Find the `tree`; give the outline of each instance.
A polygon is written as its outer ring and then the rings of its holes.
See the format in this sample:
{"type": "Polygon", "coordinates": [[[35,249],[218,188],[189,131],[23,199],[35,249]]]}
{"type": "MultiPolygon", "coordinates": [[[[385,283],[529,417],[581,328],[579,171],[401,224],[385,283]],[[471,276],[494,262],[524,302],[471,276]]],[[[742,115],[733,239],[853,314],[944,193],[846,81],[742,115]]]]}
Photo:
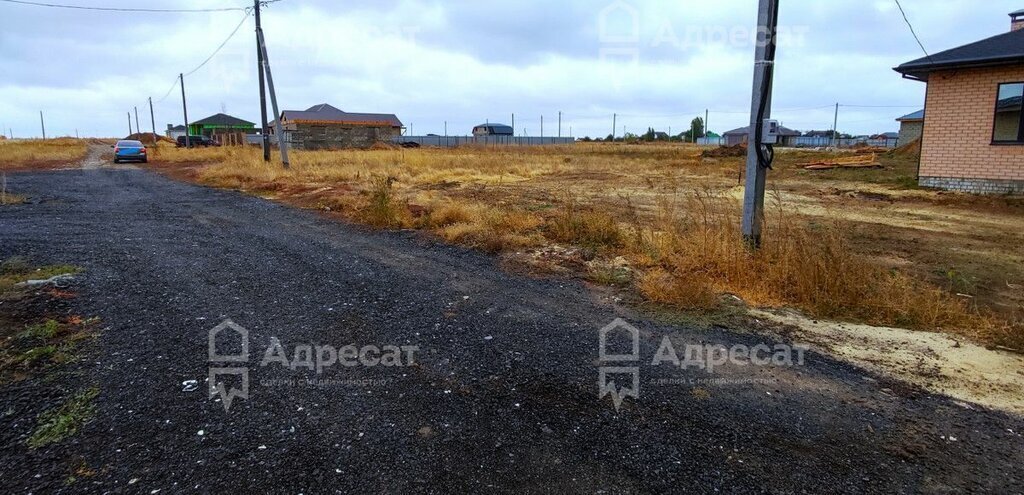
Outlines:
{"type": "Polygon", "coordinates": [[[705,137],[704,121],[701,117],[697,117],[691,121],[691,125],[690,132],[691,141],[695,141],[694,137],[695,138],[701,138],[705,137]]]}

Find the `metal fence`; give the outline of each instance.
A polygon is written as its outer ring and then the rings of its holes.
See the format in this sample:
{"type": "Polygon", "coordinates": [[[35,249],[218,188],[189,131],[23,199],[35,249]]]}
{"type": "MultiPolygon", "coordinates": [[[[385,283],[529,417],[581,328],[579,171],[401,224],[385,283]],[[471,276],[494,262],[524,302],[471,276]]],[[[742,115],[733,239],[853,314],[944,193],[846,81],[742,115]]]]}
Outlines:
{"type": "Polygon", "coordinates": [[[395,144],[410,143],[416,143],[422,146],[448,147],[467,146],[529,146],[574,144],[575,138],[568,137],[534,137],[512,136],[397,136],[392,139],[395,144]]]}
{"type": "MultiPolygon", "coordinates": [[[[852,147],[858,145],[866,145],[875,147],[894,148],[898,146],[898,138],[880,139],[848,138],[846,139],[840,139],[835,143],[837,147],[852,147]]],[[[831,147],[833,143],[832,137],[822,136],[799,136],[785,138],[786,145],[796,147],[831,147]]]]}

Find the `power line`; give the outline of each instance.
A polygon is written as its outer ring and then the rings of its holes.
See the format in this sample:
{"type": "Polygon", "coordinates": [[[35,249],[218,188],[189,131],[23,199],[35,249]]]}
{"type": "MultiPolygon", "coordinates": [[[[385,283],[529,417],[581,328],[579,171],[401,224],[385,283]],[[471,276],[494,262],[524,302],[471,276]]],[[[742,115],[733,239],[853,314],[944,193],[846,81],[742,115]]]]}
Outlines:
{"type": "Polygon", "coordinates": [[[899,1],[900,0],[894,0],[900,11],[902,15],[904,20],[917,43],[928,59],[931,60],[930,55],[923,45],[920,39],[916,33],[903,8],[899,1]]]}
{"type": "Polygon", "coordinates": [[[170,94],[177,86],[179,81],[177,77],[175,77],[174,82],[172,85],[163,96],[156,101],[156,103],[160,103],[166,99],[170,94]]]}
{"type": "Polygon", "coordinates": [[[245,9],[245,14],[237,26],[221,44],[200,64],[189,72],[184,73],[185,77],[194,73],[200,69],[206,64],[223,48],[238,31],[249,17],[251,9],[245,9]]]}
{"type": "Polygon", "coordinates": [[[143,8],[96,7],[60,4],[37,2],[22,0],[0,0],[9,3],[45,7],[84,10],[116,12],[136,12],[159,13],[205,13],[218,12],[241,11],[246,10],[245,8],[237,7],[213,8],[199,9],[165,9],[143,8]]]}

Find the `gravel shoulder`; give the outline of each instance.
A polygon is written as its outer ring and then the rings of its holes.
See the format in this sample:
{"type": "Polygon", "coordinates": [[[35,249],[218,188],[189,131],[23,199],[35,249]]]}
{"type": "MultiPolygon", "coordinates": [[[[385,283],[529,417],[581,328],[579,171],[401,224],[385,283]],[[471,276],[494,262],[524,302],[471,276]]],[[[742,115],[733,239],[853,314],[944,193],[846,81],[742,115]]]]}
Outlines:
{"type": "Polygon", "coordinates": [[[35,414],[53,398],[40,396],[45,379],[0,386],[0,405],[10,426],[0,447],[0,473],[7,492],[265,491],[303,493],[368,491],[639,492],[866,493],[967,491],[1016,494],[1023,491],[1024,423],[1020,417],[960,403],[809,352],[802,367],[723,366],[712,372],[649,363],[667,335],[680,351],[686,344],[776,344],[752,333],[685,328],[651,322],[573,282],[529,278],[502,271],[494,257],[433,242],[414,233],[371,231],[242,194],[179,183],[137,167],[88,169],[9,175],[11,189],[32,199],[28,203],[0,208],[0,257],[22,255],[44,263],[72,263],[85,269],[75,280],[74,312],[101,317],[103,329],[90,355],[65,372],[79,383],[97,386],[96,416],[71,439],[33,451],[25,445],[35,414]],[[259,363],[273,336],[290,352],[296,345],[413,345],[419,347],[414,367],[332,367],[321,374],[259,363]],[[639,328],[641,394],[615,410],[608,397],[598,399],[598,330],[620,316],[639,328]],[[249,330],[249,399],[235,399],[229,411],[207,395],[208,331],[227,317],[249,330]],[[93,474],[68,484],[68,473],[84,463],[93,474]],[[198,390],[182,391],[188,380],[197,380],[198,390]]]}

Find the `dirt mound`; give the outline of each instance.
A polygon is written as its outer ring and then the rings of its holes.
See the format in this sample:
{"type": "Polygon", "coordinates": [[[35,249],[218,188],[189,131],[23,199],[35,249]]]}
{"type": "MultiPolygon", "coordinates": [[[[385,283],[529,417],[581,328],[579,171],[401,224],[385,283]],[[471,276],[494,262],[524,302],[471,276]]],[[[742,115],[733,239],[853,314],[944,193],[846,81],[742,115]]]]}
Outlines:
{"type": "Polygon", "coordinates": [[[917,139],[899,147],[889,152],[890,156],[916,158],[920,156],[921,148],[921,140],[917,139]]]}
{"type": "Polygon", "coordinates": [[[746,156],[747,152],[747,146],[744,142],[733,146],[721,146],[716,148],[704,150],[700,155],[704,158],[740,157],[746,156]]]}
{"type": "Polygon", "coordinates": [[[131,140],[137,140],[145,144],[153,145],[158,142],[165,142],[174,144],[174,141],[164,136],[151,133],[134,133],[122,139],[131,140]]]}

